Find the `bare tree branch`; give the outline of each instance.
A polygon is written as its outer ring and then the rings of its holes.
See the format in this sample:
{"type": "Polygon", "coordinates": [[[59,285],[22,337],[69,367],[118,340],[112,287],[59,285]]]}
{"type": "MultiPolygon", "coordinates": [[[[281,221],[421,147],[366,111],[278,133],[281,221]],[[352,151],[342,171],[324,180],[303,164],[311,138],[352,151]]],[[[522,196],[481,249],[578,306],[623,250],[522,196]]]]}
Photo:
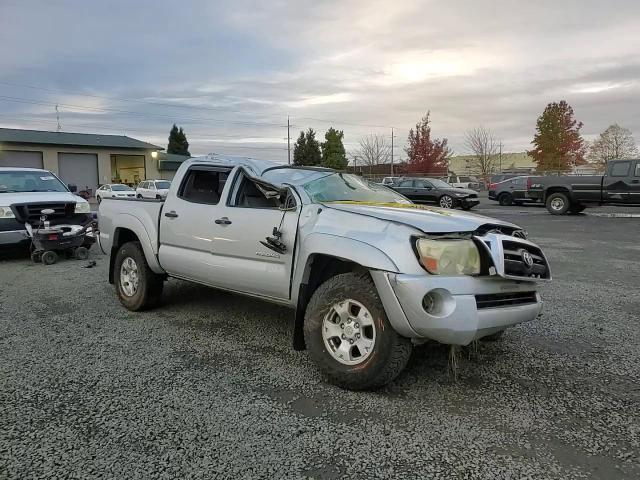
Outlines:
{"type": "Polygon", "coordinates": [[[473,158],[474,170],[483,176],[493,173],[496,160],[496,155],[498,151],[498,143],[492,131],[482,126],[480,126],[466,132],[465,141],[467,148],[471,151],[473,158]]]}
{"type": "Polygon", "coordinates": [[[356,153],[360,164],[368,166],[371,173],[371,168],[375,165],[387,163],[390,161],[391,146],[384,136],[375,134],[371,134],[363,137],[359,141],[359,147],[356,153]]]}
{"type": "Polygon", "coordinates": [[[630,130],[622,127],[617,124],[613,124],[600,134],[599,138],[590,143],[588,158],[591,162],[596,163],[601,170],[606,169],[607,162],[614,159],[628,159],[633,158],[638,155],[638,150],[634,139],[630,130]]]}

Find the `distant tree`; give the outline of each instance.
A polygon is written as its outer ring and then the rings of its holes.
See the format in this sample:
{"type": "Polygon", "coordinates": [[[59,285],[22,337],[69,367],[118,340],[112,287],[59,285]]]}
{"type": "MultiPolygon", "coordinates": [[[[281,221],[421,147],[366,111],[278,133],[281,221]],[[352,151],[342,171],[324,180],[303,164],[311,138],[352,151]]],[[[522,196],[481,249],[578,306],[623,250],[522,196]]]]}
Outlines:
{"type": "Polygon", "coordinates": [[[638,149],[631,131],[616,124],[612,124],[596,139],[592,142],[589,148],[588,159],[597,165],[602,170],[606,169],[607,162],[614,159],[629,159],[638,156],[638,149]]]}
{"type": "Polygon", "coordinates": [[[371,174],[371,170],[374,165],[383,164],[388,162],[390,158],[391,148],[384,135],[371,134],[363,137],[359,140],[359,146],[356,155],[361,164],[369,167],[369,171],[371,174]]]}
{"type": "Polygon", "coordinates": [[[527,152],[537,165],[537,171],[569,171],[573,166],[585,164],[585,145],[580,133],[583,124],[575,119],[573,109],[564,99],[558,103],[549,103],[538,119],[533,141],[534,149],[527,152]]]}
{"type": "Polygon", "coordinates": [[[339,170],[343,170],[347,168],[348,162],[343,141],[344,133],[331,127],[325,134],[325,142],[321,143],[322,151],[322,166],[339,170]]]}
{"type": "Polygon", "coordinates": [[[478,173],[485,177],[493,173],[496,160],[496,155],[498,152],[498,144],[492,131],[482,126],[480,126],[466,132],[465,139],[466,146],[472,154],[472,168],[478,173]]]}
{"type": "Polygon", "coordinates": [[[170,133],[168,139],[167,153],[180,155],[191,156],[189,150],[189,143],[183,130],[182,127],[178,128],[174,123],[170,133]]]}
{"type": "Polygon", "coordinates": [[[408,146],[404,148],[407,155],[407,170],[412,173],[442,173],[447,168],[447,159],[452,155],[452,151],[448,146],[448,140],[445,138],[441,139],[431,139],[430,111],[416,125],[415,130],[411,129],[408,136],[408,146]]]}
{"type": "Polygon", "coordinates": [[[293,163],[299,166],[306,166],[319,165],[321,162],[321,154],[319,142],[315,138],[315,131],[310,127],[306,133],[301,131],[299,136],[294,146],[293,163]]]}

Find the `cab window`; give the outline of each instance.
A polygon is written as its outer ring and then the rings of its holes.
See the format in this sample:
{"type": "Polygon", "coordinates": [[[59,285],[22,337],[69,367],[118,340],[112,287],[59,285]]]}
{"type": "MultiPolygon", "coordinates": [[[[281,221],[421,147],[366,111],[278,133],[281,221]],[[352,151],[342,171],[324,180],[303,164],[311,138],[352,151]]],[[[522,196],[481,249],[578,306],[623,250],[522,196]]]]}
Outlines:
{"type": "Polygon", "coordinates": [[[629,175],[629,173],[631,162],[626,161],[624,162],[616,162],[612,167],[610,176],[615,177],[625,177],[629,175]]]}
{"type": "Polygon", "coordinates": [[[190,202],[214,205],[219,203],[224,186],[228,178],[229,170],[225,170],[217,168],[213,169],[209,167],[191,167],[188,171],[182,183],[178,193],[178,197],[190,202]]]}
{"type": "Polygon", "coordinates": [[[398,187],[412,188],[413,186],[413,180],[404,180],[398,184],[398,187]]]}
{"type": "MultiPolygon", "coordinates": [[[[247,208],[276,209],[280,206],[279,196],[273,196],[263,193],[256,183],[243,174],[239,174],[237,190],[229,206],[247,208]]],[[[271,192],[271,194],[276,194],[276,192],[271,192]]]]}

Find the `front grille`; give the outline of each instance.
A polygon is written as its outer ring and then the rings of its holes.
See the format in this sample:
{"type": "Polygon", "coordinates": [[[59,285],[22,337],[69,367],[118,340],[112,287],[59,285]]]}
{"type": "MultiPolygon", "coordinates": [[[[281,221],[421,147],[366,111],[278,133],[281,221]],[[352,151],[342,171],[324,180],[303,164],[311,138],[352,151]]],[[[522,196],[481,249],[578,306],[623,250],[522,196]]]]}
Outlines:
{"type": "Polygon", "coordinates": [[[35,203],[19,205],[14,205],[15,214],[17,219],[22,222],[37,223],[42,215],[42,210],[49,209],[53,210],[55,212],[47,216],[48,219],[62,218],[72,216],[75,210],[75,203],[66,203],[59,202],[55,203],[35,203]]]}
{"type": "Polygon", "coordinates": [[[507,293],[489,294],[475,295],[476,303],[478,309],[494,308],[507,307],[521,305],[532,304],[537,302],[536,293],[534,292],[517,292],[515,293],[507,293]]]}
{"type": "Polygon", "coordinates": [[[505,274],[511,276],[531,278],[540,278],[544,279],[549,278],[548,266],[542,253],[538,248],[532,245],[514,241],[502,240],[503,249],[505,274]],[[531,265],[526,263],[527,252],[533,261],[531,265]]]}
{"type": "Polygon", "coordinates": [[[476,194],[470,194],[469,193],[468,198],[478,198],[478,195],[476,194]]]}

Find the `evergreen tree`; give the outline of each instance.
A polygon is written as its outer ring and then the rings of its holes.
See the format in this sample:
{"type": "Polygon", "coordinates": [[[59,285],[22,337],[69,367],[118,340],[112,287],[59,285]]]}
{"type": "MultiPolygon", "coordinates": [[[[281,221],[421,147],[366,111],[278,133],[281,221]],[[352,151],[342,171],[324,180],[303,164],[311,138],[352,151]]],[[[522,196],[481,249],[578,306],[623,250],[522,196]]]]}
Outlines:
{"type": "Polygon", "coordinates": [[[178,128],[174,123],[170,132],[168,140],[167,153],[183,155],[187,156],[191,156],[189,150],[189,143],[184,132],[182,127],[178,128]]]}
{"type": "Polygon", "coordinates": [[[325,142],[322,143],[322,166],[339,170],[343,170],[347,168],[348,162],[343,141],[344,133],[331,127],[325,134],[325,142]]]}
{"type": "Polygon", "coordinates": [[[311,127],[306,133],[301,131],[299,136],[294,146],[293,163],[300,166],[308,166],[319,165],[321,161],[321,155],[319,143],[315,138],[315,133],[311,127]]]}
{"type": "Polygon", "coordinates": [[[558,103],[549,103],[537,121],[536,132],[532,142],[534,149],[527,152],[537,165],[537,171],[569,171],[572,166],[584,164],[585,146],[580,133],[583,124],[575,119],[573,109],[564,99],[558,103]]]}

